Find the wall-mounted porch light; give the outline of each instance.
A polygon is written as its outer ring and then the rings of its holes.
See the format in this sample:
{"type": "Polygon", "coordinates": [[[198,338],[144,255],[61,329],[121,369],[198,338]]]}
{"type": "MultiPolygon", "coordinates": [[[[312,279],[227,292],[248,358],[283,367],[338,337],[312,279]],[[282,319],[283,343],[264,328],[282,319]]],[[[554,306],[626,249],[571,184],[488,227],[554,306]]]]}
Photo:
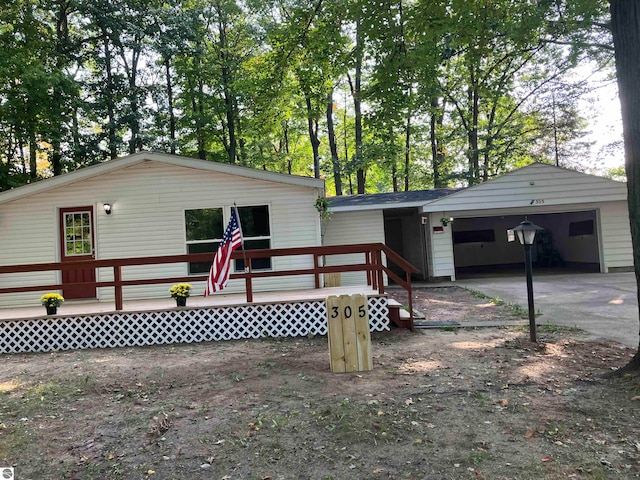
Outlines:
{"type": "Polygon", "coordinates": [[[103,208],[106,214],[109,215],[111,214],[112,208],[111,204],[109,203],[104,203],[103,206],[103,208]]]}

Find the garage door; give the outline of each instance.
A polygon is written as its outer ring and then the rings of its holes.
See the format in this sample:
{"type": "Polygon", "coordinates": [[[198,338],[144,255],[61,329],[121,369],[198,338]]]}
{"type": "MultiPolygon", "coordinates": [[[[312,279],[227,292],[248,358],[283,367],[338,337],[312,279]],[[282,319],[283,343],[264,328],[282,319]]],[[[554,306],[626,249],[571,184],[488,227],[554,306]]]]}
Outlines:
{"type": "MultiPolygon", "coordinates": [[[[529,215],[528,219],[546,230],[538,234],[532,251],[534,266],[538,268],[600,272],[600,258],[596,214],[595,210],[584,211],[529,215]]],[[[523,248],[518,241],[508,243],[507,230],[519,225],[523,218],[522,214],[515,216],[493,216],[455,219],[452,226],[456,274],[480,273],[521,268],[524,262],[523,248]]]]}

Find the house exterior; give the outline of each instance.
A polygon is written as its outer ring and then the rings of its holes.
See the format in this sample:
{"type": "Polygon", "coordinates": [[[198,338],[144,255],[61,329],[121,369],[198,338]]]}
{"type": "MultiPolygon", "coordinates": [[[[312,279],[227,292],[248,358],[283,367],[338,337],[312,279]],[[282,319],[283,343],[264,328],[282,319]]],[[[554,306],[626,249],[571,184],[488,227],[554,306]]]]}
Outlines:
{"type": "MultiPolygon", "coordinates": [[[[527,218],[545,229],[538,237],[533,253],[537,266],[599,272],[629,271],[633,266],[626,184],[595,176],[540,163],[536,163],[467,189],[438,189],[430,191],[356,196],[331,199],[333,216],[325,235],[325,244],[345,243],[347,236],[362,242],[383,241],[423,272],[419,279],[457,279],[455,275],[509,268],[523,264],[523,249],[518,243],[509,241],[508,231],[527,218]]],[[[349,285],[355,279],[346,277],[342,284],[349,285]]]]}
{"type": "MultiPolygon", "coordinates": [[[[60,262],[83,259],[105,259],[210,252],[215,251],[228,221],[232,204],[237,204],[244,231],[246,248],[281,248],[320,245],[320,220],[314,205],[317,197],[324,194],[323,180],[276,173],[159,153],[141,152],[1,193],[0,195],[0,266],[60,262]]],[[[0,281],[1,287],[39,285],[113,279],[113,269],[97,269],[72,278],[55,271],[2,275],[0,281]]],[[[124,267],[123,280],[207,274],[208,266],[201,264],[168,264],[124,267]]],[[[313,278],[277,277],[253,280],[255,291],[313,287],[313,278]]],[[[304,257],[275,257],[253,265],[254,269],[312,268],[312,260],[304,257]]],[[[158,298],[167,296],[168,285],[155,284],[125,287],[124,299],[158,298]]],[[[66,298],[96,298],[101,301],[113,301],[113,287],[93,289],[78,288],[65,291],[66,298]]],[[[1,307],[32,304],[38,292],[0,295],[1,307]]],[[[226,292],[244,292],[244,282],[231,281],[226,292]]],[[[194,282],[194,295],[201,295],[204,288],[203,282],[194,282]]],[[[235,265],[236,271],[242,270],[242,265],[235,265]]]]}

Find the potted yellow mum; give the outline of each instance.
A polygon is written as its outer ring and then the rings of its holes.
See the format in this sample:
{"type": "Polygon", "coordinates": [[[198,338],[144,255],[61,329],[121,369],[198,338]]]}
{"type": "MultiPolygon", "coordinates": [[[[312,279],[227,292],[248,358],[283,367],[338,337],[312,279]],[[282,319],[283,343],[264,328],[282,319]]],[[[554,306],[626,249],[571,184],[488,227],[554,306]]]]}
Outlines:
{"type": "Polygon", "coordinates": [[[175,298],[177,306],[186,306],[186,299],[190,296],[190,292],[192,288],[191,284],[185,283],[181,283],[172,286],[169,290],[171,297],[175,298]]]}
{"type": "Polygon", "coordinates": [[[40,299],[41,303],[46,309],[47,315],[53,315],[57,313],[57,308],[64,300],[63,296],[57,293],[48,293],[43,295],[40,299]]]}

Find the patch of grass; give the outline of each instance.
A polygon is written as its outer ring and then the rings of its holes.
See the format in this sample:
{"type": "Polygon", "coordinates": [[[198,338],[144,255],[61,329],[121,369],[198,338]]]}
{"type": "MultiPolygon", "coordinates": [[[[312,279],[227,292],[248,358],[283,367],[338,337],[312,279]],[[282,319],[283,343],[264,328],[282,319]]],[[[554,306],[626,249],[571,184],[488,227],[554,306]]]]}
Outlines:
{"type": "MultiPolygon", "coordinates": [[[[466,291],[470,293],[473,297],[483,299],[497,306],[504,306],[510,309],[512,313],[516,316],[520,318],[528,318],[528,309],[518,304],[507,302],[503,300],[498,297],[491,297],[479,291],[471,289],[465,288],[466,291]]],[[[537,310],[534,316],[538,316],[542,315],[541,311],[537,310]]]]}
{"type": "Polygon", "coordinates": [[[484,393],[477,392],[472,395],[472,399],[473,398],[478,401],[478,403],[482,406],[489,404],[490,400],[491,400],[489,396],[482,394],[484,393]]]}
{"type": "Polygon", "coordinates": [[[459,329],[459,327],[454,325],[444,325],[446,326],[441,326],[440,325],[439,330],[457,333],[459,329]]]}
{"type": "Polygon", "coordinates": [[[550,323],[548,320],[545,324],[537,325],[537,331],[541,333],[557,334],[560,333],[570,333],[575,334],[585,332],[577,326],[565,326],[557,325],[550,323]]]}
{"type": "Polygon", "coordinates": [[[17,426],[13,428],[9,427],[3,428],[0,438],[0,462],[5,465],[9,465],[11,462],[7,461],[8,458],[17,458],[21,455],[30,455],[29,453],[32,442],[24,426],[17,426]]]}
{"type": "Polygon", "coordinates": [[[353,443],[371,442],[375,445],[382,443],[394,443],[413,438],[412,445],[417,447],[423,445],[424,432],[415,409],[402,405],[381,403],[377,401],[363,402],[359,400],[345,398],[338,404],[331,405],[319,412],[313,412],[316,424],[323,427],[337,444],[346,445],[353,443]]]}

